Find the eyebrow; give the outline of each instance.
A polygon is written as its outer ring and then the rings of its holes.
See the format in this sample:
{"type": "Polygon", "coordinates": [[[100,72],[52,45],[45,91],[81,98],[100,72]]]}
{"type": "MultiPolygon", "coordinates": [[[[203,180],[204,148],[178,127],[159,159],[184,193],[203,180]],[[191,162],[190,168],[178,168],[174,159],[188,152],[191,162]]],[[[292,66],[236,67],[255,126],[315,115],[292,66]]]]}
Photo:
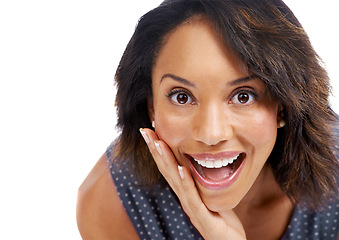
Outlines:
{"type": "MultiPolygon", "coordinates": [[[[163,75],[160,81],[160,83],[166,78],[170,78],[185,85],[192,87],[195,87],[195,84],[191,82],[190,81],[172,74],[166,74],[164,75],[163,75]]],[[[237,79],[228,83],[227,85],[232,86],[238,85],[252,80],[257,77],[254,75],[250,75],[245,77],[237,79]]]]}
{"type": "Polygon", "coordinates": [[[176,76],[172,74],[167,74],[163,75],[160,81],[160,83],[164,80],[162,79],[168,78],[172,78],[172,79],[177,81],[183,84],[191,87],[195,87],[195,84],[187,80],[180,77],[176,76]]]}
{"type": "Polygon", "coordinates": [[[227,85],[232,86],[234,86],[242,84],[250,81],[258,77],[254,75],[248,75],[250,76],[245,76],[247,77],[237,79],[228,83],[227,85]]]}

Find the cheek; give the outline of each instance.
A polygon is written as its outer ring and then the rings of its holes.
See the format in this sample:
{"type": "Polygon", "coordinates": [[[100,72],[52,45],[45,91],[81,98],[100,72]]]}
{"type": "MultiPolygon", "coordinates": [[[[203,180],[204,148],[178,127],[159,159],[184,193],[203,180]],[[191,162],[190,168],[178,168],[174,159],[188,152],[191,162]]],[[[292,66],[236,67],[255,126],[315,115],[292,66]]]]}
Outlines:
{"type": "Polygon", "coordinates": [[[275,143],[277,135],[277,119],[276,114],[274,111],[264,110],[253,115],[253,116],[250,123],[247,125],[251,127],[247,131],[252,141],[255,145],[259,147],[263,146],[264,147],[263,151],[271,151],[275,143]]]}
{"type": "Polygon", "coordinates": [[[165,111],[167,110],[161,109],[164,111],[155,111],[155,120],[156,132],[160,139],[166,142],[173,151],[178,147],[184,143],[187,136],[190,136],[189,128],[189,124],[186,124],[190,121],[186,117],[180,116],[165,111]]]}

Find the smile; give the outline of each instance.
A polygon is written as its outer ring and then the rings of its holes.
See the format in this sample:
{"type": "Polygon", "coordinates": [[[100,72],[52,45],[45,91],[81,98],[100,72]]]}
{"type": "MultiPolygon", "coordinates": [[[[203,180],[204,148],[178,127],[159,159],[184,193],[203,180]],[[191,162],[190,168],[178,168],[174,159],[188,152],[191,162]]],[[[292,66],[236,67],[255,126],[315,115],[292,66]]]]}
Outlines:
{"type": "Polygon", "coordinates": [[[216,190],[220,190],[226,188],[234,183],[239,175],[244,164],[246,157],[246,153],[242,152],[224,152],[226,153],[213,154],[195,154],[187,155],[190,165],[192,172],[193,177],[203,186],[209,189],[216,190]]]}
{"type": "Polygon", "coordinates": [[[212,161],[210,160],[204,161],[206,160],[200,160],[194,159],[198,164],[204,167],[209,168],[219,168],[224,167],[228,165],[233,163],[239,156],[240,154],[232,158],[228,158],[217,160],[212,161]]]}

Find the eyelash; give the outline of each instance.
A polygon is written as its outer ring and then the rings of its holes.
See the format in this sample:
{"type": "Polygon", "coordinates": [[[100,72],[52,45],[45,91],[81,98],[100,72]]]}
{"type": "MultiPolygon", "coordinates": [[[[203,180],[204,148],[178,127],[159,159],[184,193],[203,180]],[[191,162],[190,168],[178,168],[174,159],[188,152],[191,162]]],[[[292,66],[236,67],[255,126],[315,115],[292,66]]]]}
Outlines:
{"type": "MultiPolygon", "coordinates": [[[[170,100],[168,101],[173,102],[171,99],[174,95],[178,94],[182,93],[180,94],[185,94],[190,98],[192,99],[192,102],[195,102],[195,99],[189,91],[182,89],[174,89],[170,91],[169,94],[168,93],[166,97],[170,100]]],[[[181,105],[186,105],[184,104],[178,104],[181,105]]],[[[174,103],[177,104],[179,103],[174,103]]],[[[192,104],[191,102],[190,104],[192,104]]]]}
{"type": "MultiPolygon", "coordinates": [[[[253,101],[257,101],[259,97],[258,93],[250,88],[245,87],[241,87],[243,88],[237,90],[233,95],[232,93],[232,98],[231,96],[230,101],[234,98],[241,93],[245,93],[253,97],[253,101]]],[[[244,104],[240,104],[243,105],[249,105],[252,103],[246,103],[244,104]]]]}
{"type": "MultiPolygon", "coordinates": [[[[250,88],[246,87],[241,87],[240,89],[236,89],[236,92],[232,94],[230,99],[229,102],[240,93],[244,93],[248,94],[254,98],[253,101],[257,101],[259,97],[258,93],[250,88]]],[[[184,89],[174,89],[170,91],[166,96],[169,100],[169,101],[173,103],[173,102],[171,99],[175,94],[180,94],[178,93],[185,94],[190,98],[192,99],[192,103],[189,104],[193,104],[195,103],[195,99],[190,92],[184,89]]],[[[245,103],[240,105],[249,105],[250,103],[249,104],[245,103]]],[[[179,104],[180,105],[187,105],[185,104],[179,104]]],[[[174,103],[175,104],[179,105],[177,104],[179,103],[174,103]]]]}

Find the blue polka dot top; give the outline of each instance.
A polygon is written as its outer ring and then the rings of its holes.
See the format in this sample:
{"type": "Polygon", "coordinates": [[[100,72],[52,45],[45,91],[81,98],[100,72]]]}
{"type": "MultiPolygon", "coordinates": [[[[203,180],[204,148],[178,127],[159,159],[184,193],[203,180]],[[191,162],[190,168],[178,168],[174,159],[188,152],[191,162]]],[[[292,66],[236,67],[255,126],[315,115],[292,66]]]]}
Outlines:
{"type": "MultiPolygon", "coordinates": [[[[180,203],[175,194],[168,185],[156,185],[150,189],[140,186],[138,182],[131,173],[129,167],[123,163],[118,167],[112,160],[112,144],[106,151],[107,158],[110,163],[110,171],[118,193],[125,209],[133,225],[141,240],[178,240],[203,239],[197,230],[193,226],[181,207],[180,203]]],[[[282,240],[337,240],[339,225],[339,203],[332,202],[320,212],[310,212],[300,207],[296,207],[290,221],[282,240]]]]}

